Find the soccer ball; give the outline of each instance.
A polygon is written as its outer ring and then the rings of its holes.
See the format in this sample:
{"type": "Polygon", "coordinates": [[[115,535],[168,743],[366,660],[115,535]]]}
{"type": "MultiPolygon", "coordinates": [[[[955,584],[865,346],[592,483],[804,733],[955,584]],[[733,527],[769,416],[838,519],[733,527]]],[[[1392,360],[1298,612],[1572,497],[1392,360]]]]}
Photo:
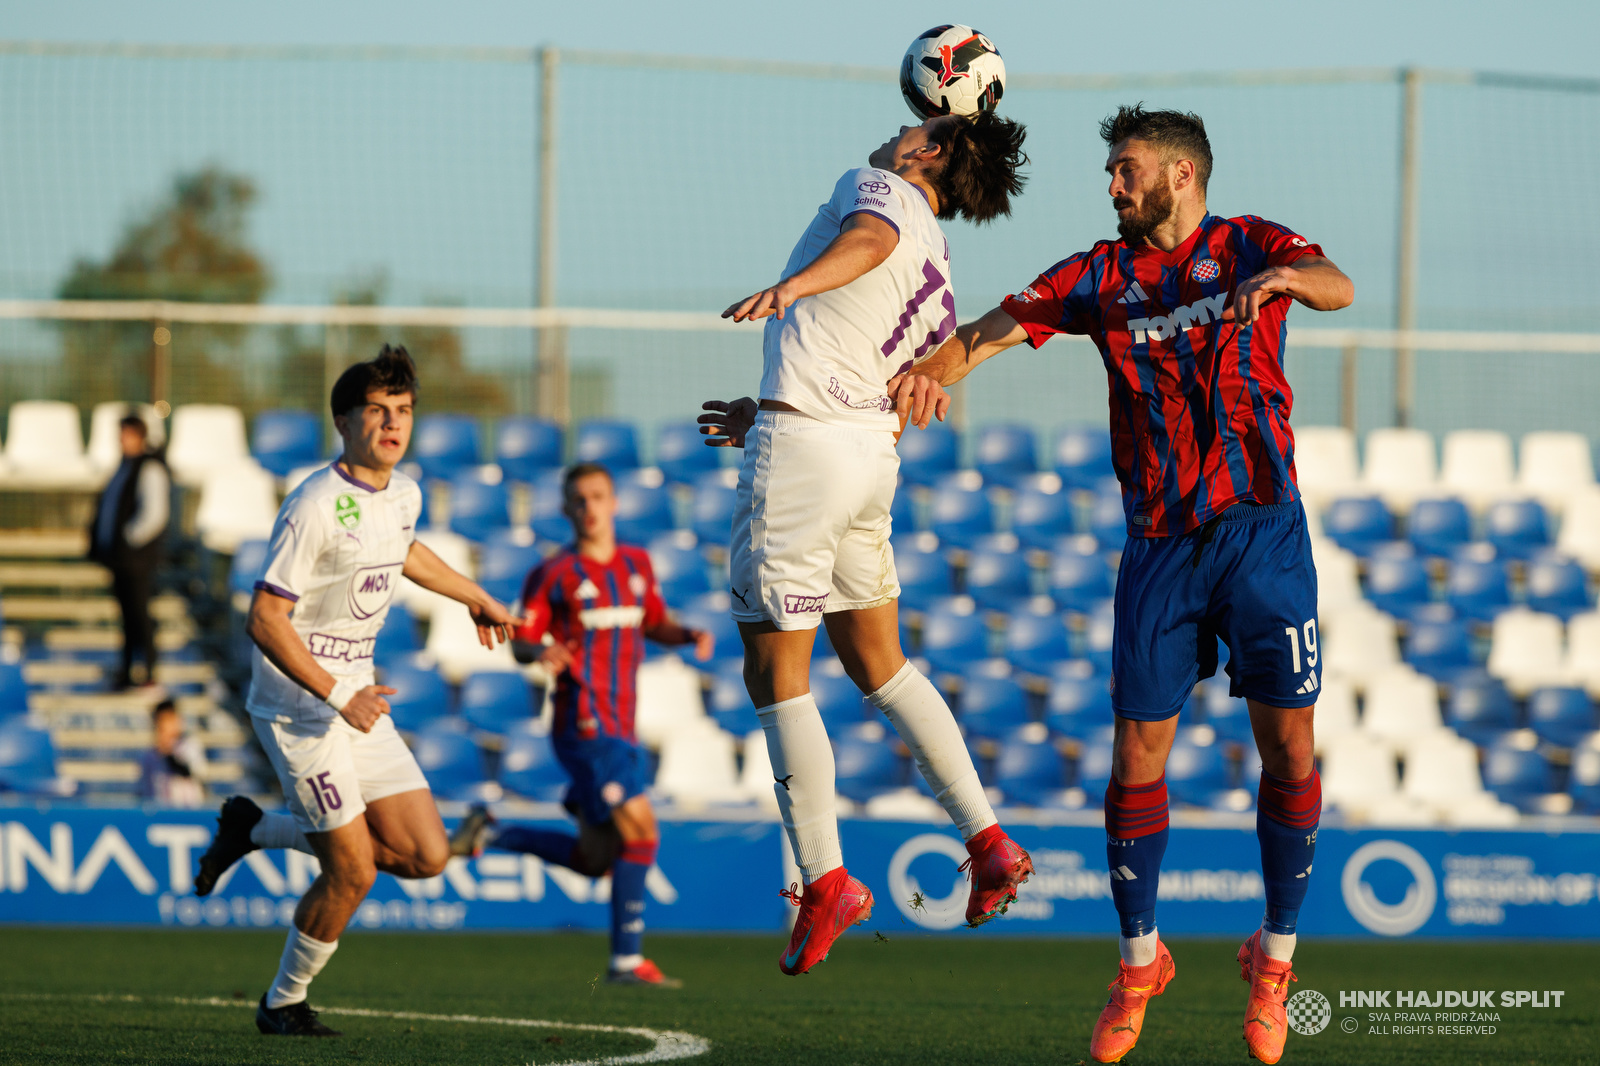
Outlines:
{"type": "Polygon", "coordinates": [[[903,95],[910,108],[922,119],[949,114],[968,116],[984,111],[994,110],[1004,91],[1005,67],[999,52],[987,37],[966,25],[940,25],[927,31],[914,40],[906,52],[901,66],[900,83],[903,95]]]}

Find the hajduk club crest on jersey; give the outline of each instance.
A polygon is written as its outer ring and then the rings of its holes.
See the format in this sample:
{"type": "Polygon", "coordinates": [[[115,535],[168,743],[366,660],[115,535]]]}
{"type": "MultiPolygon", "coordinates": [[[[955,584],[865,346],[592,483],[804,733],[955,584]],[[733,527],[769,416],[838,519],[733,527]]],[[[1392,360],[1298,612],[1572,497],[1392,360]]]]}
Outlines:
{"type": "Polygon", "coordinates": [[[1221,269],[1220,265],[1215,259],[1205,258],[1195,262],[1191,271],[1191,275],[1194,280],[1201,283],[1213,281],[1220,275],[1221,269]]]}

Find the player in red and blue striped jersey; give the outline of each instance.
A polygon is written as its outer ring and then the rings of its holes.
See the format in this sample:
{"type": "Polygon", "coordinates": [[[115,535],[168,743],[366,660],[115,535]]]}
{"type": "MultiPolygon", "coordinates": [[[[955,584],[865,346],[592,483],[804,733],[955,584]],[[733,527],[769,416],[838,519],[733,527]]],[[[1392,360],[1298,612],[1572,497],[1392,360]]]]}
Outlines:
{"type": "Polygon", "coordinates": [[[487,847],[532,854],[590,877],[612,873],[610,982],[673,987],[679,985],[642,954],[646,877],[659,847],[656,820],[647,794],[648,770],[634,730],[638,669],[645,656],[645,639],[668,645],[693,645],[700,661],[712,656],[712,635],[684,627],[669,618],[645,550],[616,542],[614,523],[617,501],[610,473],[598,464],[577,464],[564,476],[564,510],[574,529],[574,542],[530,572],[522,594],[524,617],[512,645],[520,661],[541,660],[555,676],[551,738],[557,756],[573,781],[565,803],[578,820],[578,834],[513,825],[494,828],[485,808],[475,808],[452,837],[452,852],[472,855],[487,847]]]}
{"type": "Polygon", "coordinates": [[[1257,822],[1266,894],[1265,920],[1237,957],[1250,990],[1243,1033],[1252,1056],[1275,1063],[1283,1051],[1287,986],[1297,918],[1309,880],[1320,809],[1320,785],[1312,759],[1312,715],[1319,685],[1316,628],[1316,577],[1294,469],[1293,400],[1282,363],[1290,301],[1331,311],[1350,304],[1354,286],[1316,245],[1281,225],[1248,215],[1228,219],[1208,213],[1205,192],[1213,158],[1202,121],[1192,114],[1124,107],[1101,125],[1120,236],[1063,260],[977,321],[964,326],[929,359],[889,386],[897,399],[915,390],[914,420],[927,400],[948,402],[919,376],[950,386],[983,360],[1025,341],[1036,348],[1059,332],[1088,336],[1100,350],[1108,377],[1114,467],[1121,483],[1129,536],[1117,577],[1112,689],[1115,724],[1113,778],[1104,797],[1112,894],[1121,923],[1121,970],[1090,1042],[1096,1061],[1118,1062],[1137,1041],[1148,999],[1162,991],[1174,973],[1171,955],[1159,940],[1153,915],[1169,820],[1165,770],[1180,711],[1197,681],[1215,672],[1218,635],[1230,646],[1231,695],[1246,698],[1262,763],[1257,822]]]}

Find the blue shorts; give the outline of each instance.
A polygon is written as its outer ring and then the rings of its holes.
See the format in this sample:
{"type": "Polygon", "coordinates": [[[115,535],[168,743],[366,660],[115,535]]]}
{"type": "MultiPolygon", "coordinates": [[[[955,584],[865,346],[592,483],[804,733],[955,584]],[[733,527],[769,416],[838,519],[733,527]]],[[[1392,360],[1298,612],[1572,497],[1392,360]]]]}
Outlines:
{"type": "Polygon", "coordinates": [[[1167,720],[1181,711],[1197,682],[1216,673],[1218,636],[1229,648],[1230,694],[1282,708],[1312,707],[1320,691],[1316,611],[1317,582],[1304,510],[1299,501],[1272,505],[1236,504],[1198,530],[1180,536],[1129,539],[1123,551],[1115,595],[1112,701],[1117,716],[1148,721],[1167,720]]]}
{"type": "Polygon", "coordinates": [[[613,808],[644,792],[648,786],[646,760],[638,744],[618,737],[601,736],[589,739],[554,738],[552,743],[556,756],[573,781],[564,801],[589,825],[599,826],[611,821],[613,808]]]}

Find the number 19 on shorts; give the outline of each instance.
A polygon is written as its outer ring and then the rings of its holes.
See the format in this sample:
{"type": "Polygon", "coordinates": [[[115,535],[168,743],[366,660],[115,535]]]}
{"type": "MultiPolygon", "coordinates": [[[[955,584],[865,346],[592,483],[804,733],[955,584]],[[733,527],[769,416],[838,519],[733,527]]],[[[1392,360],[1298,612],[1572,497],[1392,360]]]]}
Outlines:
{"type": "Polygon", "coordinates": [[[1302,669],[1302,637],[1303,641],[1306,669],[1315,669],[1318,661],[1318,650],[1316,620],[1311,618],[1298,628],[1293,626],[1285,627],[1283,631],[1289,644],[1292,661],[1292,672],[1298,674],[1302,669]]]}

